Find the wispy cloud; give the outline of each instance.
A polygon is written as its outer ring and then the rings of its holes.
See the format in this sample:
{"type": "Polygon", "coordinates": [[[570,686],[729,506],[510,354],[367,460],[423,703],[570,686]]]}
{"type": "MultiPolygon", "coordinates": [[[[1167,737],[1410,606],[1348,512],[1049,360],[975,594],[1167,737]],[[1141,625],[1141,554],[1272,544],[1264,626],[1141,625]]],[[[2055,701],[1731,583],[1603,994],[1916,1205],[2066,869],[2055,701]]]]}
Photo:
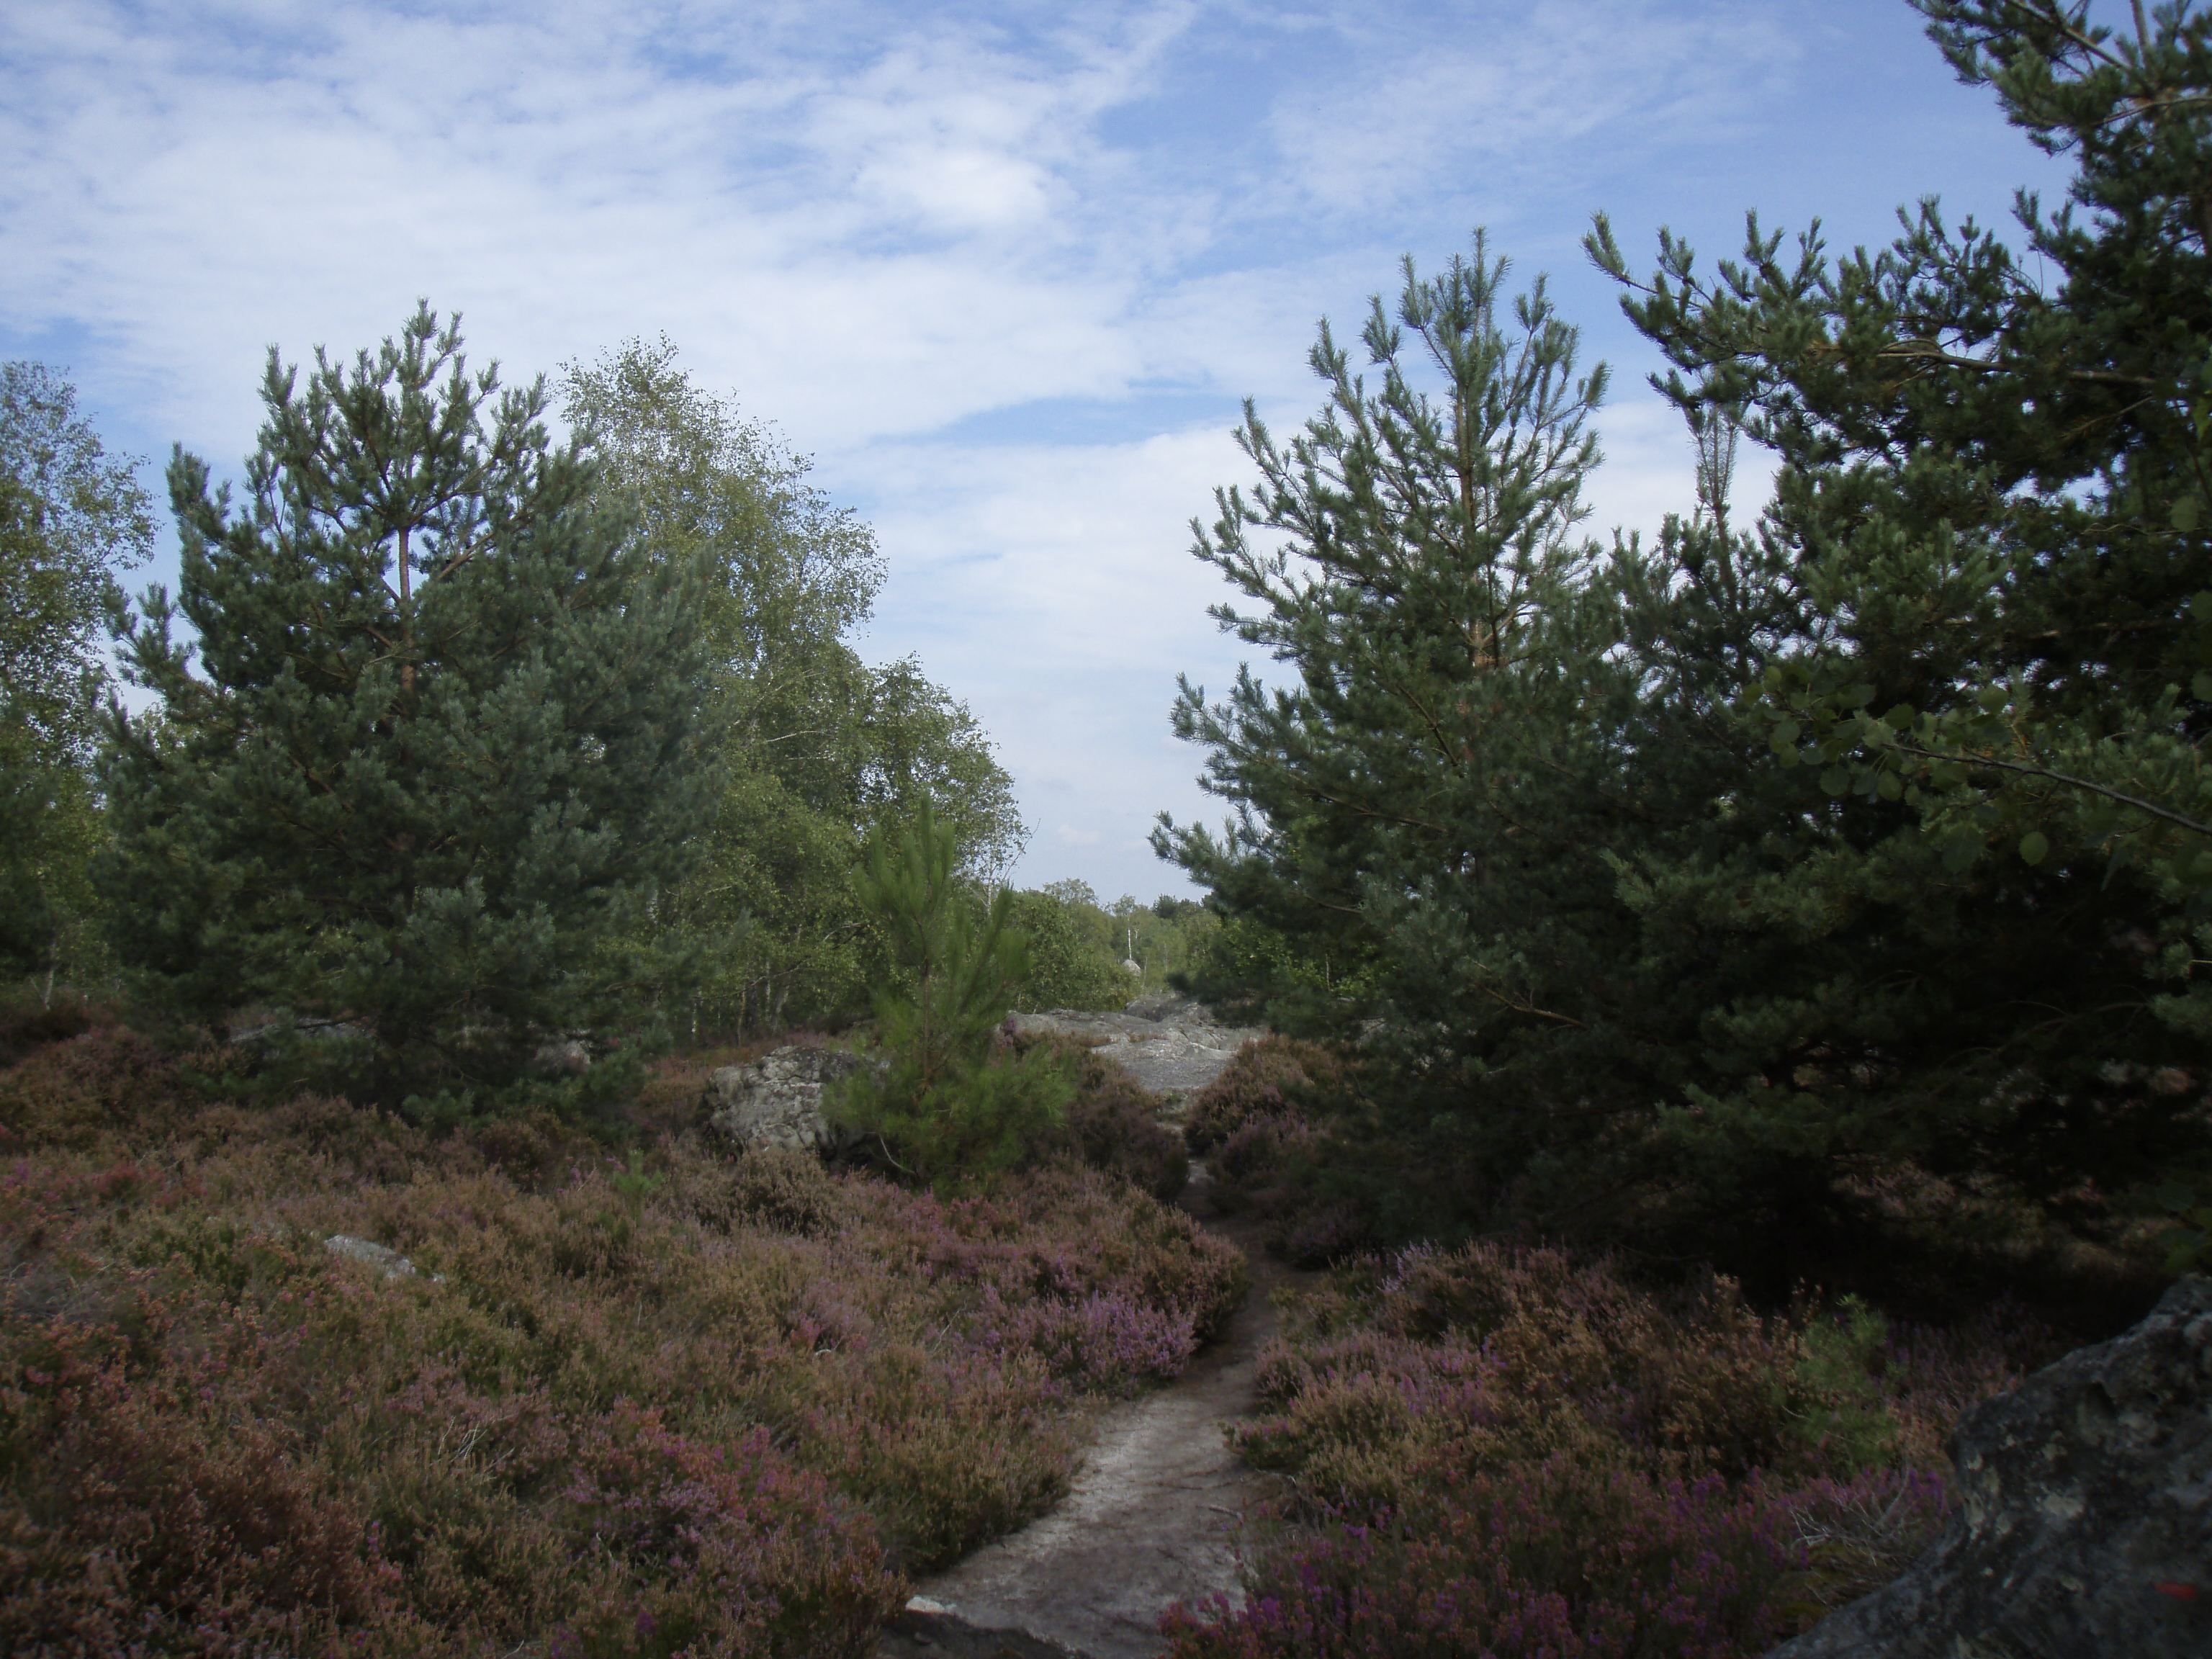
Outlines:
{"type": "Polygon", "coordinates": [[[0,13],[0,352],[64,357],[118,441],[158,454],[176,437],[224,465],[251,445],[261,353],[371,344],[422,296],[467,313],[472,351],[527,374],[640,334],[668,333],[702,381],[778,422],[878,527],[894,574],[868,645],[880,657],[915,653],[986,720],[1037,824],[1073,825],[1091,842],[1040,835],[1024,878],[1081,873],[1103,892],[1155,890],[1165,880],[1139,845],[1154,811],[1206,810],[1164,721],[1178,670],[1218,687],[1237,656],[1204,614],[1218,586],[1188,552],[1186,521],[1242,469],[1225,433],[1244,394],[1288,422],[1312,406],[1303,353],[1322,312],[1349,321],[1407,248],[1433,265],[1487,219],[1528,270],[1551,264],[1600,351],[1630,356],[1596,498],[1604,515],[1648,525],[1682,496],[1688,452],[1639,385],[1636,348],[1573,249],[1589,209],[1610,202],[1707,234],[1843,131],[1853,185],[1899,200],[1927,186],[1900,169],[1924,129],[1957,151],[1964,108],[1926,49],[1912,104],[1887,76],[1882,121],[1852,126],[1851,46],[1877,28],[1912,46],[1902,7],[1805,0],[1459,0],[896,4],[882,0],[609,7],[570,0],[391,4],[21,0],[0,13]]]}

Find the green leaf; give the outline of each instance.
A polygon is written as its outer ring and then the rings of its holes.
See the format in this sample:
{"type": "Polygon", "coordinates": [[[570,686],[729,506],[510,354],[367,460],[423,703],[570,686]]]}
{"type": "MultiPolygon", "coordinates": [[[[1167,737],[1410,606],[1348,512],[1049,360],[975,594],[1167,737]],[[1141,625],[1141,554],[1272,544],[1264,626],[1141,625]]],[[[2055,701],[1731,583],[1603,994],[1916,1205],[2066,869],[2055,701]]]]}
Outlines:
{"type": "Polygon", "coordinates": [[[1895,773],[1885,770],[1876,775],[1875,789],[1883,799],[1894,801],[1899,799],[1903,792],[1902,783],[1895,773]]]}
{"type": "Polygon", "coordinates": [[[1983,848],[1979,838],[1968,835],[1961,835],[1952,840],[1945,848],[1942,860],[1942,866],[1947,872],[1955,874],[1963,872],[1975,861],[1983,848]]]}
{"type": "Polygon", "coordinates": [[[2040,865],[2049,850],[2048,839],[2040,832],[2032,831],[2021,839],[2018,850],[2024,861],[2032,866],[2040,865]]]}
{"type": "Polygon", "coordinates": [[[2172,520],[2175,529],[2185,533],[2194,532],[2198,525],[2203,503],[2197,495],[2191,493],[2179,496],[2174,501],[2171,511],[2172,520]]]}
{"type": "Polygon", "coordinates": [[[2193,617],[2200,623],[2212,623],[2212,591],[2197,592],[2191,600],[2191,610],[2193,617]]]}
{"type": "Polygon", "coordinates": [[[1912,725],[1916,718],[1916,713],[1911,706],[1899,703],[1882,717],[1884,723],[1895,731],[1901,731],[1912,725]]]}
{"type": "Polygon", "coordinates": [[[2161,1186],[2156,1195],[2158,1202],[2171,1213],[2182,1214],[2191,1207],[2195,1200],[2194,1191],[2187,1183],[2171,1182],[2161,1186]]]}
{"type": "Polygon", "coordinates": [[[2193,678],[2191,683],[2191,695],[2199,702],[2212,702],[2212,672],[2200,671],[2193,678]]]}
{"type": "Polygon", "coordinates": [[[1770,734],[1770,743],[1778,752],[1795,744],[1800,733],[1801,727],[1796,720],[1785,719],[1777,723],[1770,734]]]}
{"type": "Polygon", "coordinates": [[[1820,780],[1821,788],[1831,796],[1841,797],[1848,793],[1851,783],[1851,775],[1845,768],[1832,765],[1823,771],[1820,780]]]}

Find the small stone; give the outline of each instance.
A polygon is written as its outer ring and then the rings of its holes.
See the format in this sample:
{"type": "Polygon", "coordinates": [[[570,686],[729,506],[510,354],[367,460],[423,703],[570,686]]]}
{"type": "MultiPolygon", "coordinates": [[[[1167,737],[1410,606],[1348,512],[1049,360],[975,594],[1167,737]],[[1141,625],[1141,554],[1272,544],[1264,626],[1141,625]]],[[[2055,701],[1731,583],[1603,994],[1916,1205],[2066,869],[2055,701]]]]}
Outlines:
{"type": "Polygon", "coordinates": [[[416,1276],[416,1270],[410,1261],[397,1251],[366,1240],[345,1235],[332,1235],[325,1240],[325,1247],[332,1255],[371,1267],[386,1279],[409,1278],[416,1276]]]}

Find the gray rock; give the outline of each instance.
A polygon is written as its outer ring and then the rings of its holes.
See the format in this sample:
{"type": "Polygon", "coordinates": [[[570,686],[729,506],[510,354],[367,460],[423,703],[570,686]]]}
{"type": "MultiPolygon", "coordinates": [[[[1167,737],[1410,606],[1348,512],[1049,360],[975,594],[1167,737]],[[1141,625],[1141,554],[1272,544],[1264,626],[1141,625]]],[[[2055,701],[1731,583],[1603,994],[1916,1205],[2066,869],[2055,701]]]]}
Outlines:
{"type": "Polygon", "coordinates": [[[409,1259],[390,1248],[351,1236],[332,1235],[325,1239],[325,1249],[334,1255],[368,1266],[386,1279],[413,1278],[416,1272],[409,1259]]]}
{"type": "Polygon", "coordinates": [[[1266,1034],[1263,1028],[1222,1027],[1202,1005],[1171,994],[1156,994],[1135,999],[1119,1014],[1062,1010],[1014,1016],[1018,1030],[1054,1031],[1076,1036],[1128,1070],[1146,1089],[1180,1097],[1211,1084],[1245,1042],[1266,1034]]]}
{"type": "Polygon", "coordinates": [[[2197,1276],[2173,1285],[2148,1318],[2115,1340],[2080,1350],[2029,1378],[2018,1391],[1983,1403],[1960,1421],[1953,1448],[1964,1503],[1942,1534],[1907,1574],[1775,1650],[1769,1659],[2203,1659],[2212,1653],[2212,1279],[2197,1276]]]}
{"type": "Polygon", "coordinates": [[[785,1045],[751,1062],[718,1069],[711,1074],[702,1104],[708,1128],[738,1149],[771,1146],[829,1155],[848,1149],[855,1138],[850,1132],[828,1123],[820,1109],[823,1085],[847,1076],[867,1063],[859,1055],[830,1048],[785,1045]]]}

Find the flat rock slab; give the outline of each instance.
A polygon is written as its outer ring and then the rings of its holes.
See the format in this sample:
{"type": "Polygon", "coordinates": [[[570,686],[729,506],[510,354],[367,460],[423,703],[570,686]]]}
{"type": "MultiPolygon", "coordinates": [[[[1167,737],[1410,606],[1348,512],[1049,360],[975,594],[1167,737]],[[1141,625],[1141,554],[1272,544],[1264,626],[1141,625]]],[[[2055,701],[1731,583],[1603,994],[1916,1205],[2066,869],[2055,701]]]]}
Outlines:
{"type": "MultiPolygon", "coordinates": [[[[1270,1293],[1300,1276],[1274,1261],[1234,1226],[1210,1224],[1247,1249],[1254,1288],[1241,1309],[1178,1380],[1156,1393],[1109,1408],[1069,1493],[1050,1513],[917,1586],[943,1627],[921,1631],[951,1653],[995,1654],[989,1645],[962,1647],[945,1637],[957,1627],[961,1640],[1000,1641],[1024,1659],[1033,1651],[1018,1642],[1038,1641],[1084,1659],[1148,1659],[1165,1650],[1157,1620],[1172,1604],[1218,1594],[1242,1601],[1239,1544],[1245,1515],[1279,1489],[1274,1478],[1248,1468],[1230,1449],[1224,1432],[1230,1421],[1255,1409],[1257,1357],[1280,1322],[1270,1293]]],[[[918,1651],[896,1626],[880,1650],[886,1659],[918,1651]]],[[[1202,1173],[1185,1196],[1186,1206],[1203,1195],[1202,1173]]]]}
{"type": "Polygon", "coordinates": [[[1182,1097],[1212,1083],[1245,1042],[1266,1035],[1264,1028],[1221,1026],[1201,1005],[1177,996],[1139,998],[1120,1013],[1058,1010],[1014,1016],[1018,1030],[1060,1032],[1090,1042],[1103,1056],[1124,1066],[1146,1090],[1182,1097]]]}

